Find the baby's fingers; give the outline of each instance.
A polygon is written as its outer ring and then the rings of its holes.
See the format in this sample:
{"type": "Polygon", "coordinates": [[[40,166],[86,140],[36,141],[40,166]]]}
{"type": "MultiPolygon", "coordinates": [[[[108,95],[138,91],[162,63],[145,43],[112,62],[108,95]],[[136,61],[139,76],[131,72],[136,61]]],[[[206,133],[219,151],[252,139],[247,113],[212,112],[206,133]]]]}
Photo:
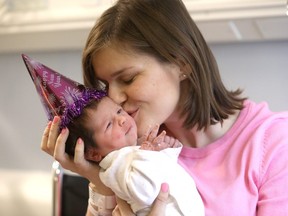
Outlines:
{"type": "Polygon", "coordinates": [[[144,134],[144,135],[139,138],[138,137],[137,143],[140,144],[144,142],[144,141],[148,141],[148,137],[151,129],[151,126],[149,126],[149,127],[144,134]]]}
{"type": "Polygon", "coordinates": [[[176,148],[181,146],[181,144],[179,140],[173,137],[168,136],[166,135],[164,139],[164,141],[168,146],[172,148],[176,148]]]}
{"type": "Polygon", "coordinates": [[[166,134],[166,131],[162,131],[160,135],[159,135],[155,138],[153,140],[152,144],[159,144],[163,142],[166,134]]]}
{"type": "Polygon", "coordinates": [[[147,139],[147,141],[149,141],[153,143],[155,138],[156,138],[158,133],[159,127],[159,125],[155,125],[157,126],[154,126],[152,130],[151,130],[147,139]]]}

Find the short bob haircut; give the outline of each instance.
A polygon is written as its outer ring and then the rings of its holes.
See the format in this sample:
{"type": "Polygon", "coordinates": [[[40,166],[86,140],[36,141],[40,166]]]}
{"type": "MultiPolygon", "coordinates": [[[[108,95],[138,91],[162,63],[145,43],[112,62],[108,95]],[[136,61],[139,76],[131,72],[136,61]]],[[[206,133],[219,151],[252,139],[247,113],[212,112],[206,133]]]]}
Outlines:
{"type": "Polygon", "coordinates": [[[187,66],[187,79],[181,82],[181,93],[179,104],[181,115],[185,117],[184,127],[189,128],[196,127],[200,130],[218,122],[222,123],[230,115],[243,108],[243,102],[245,98],[241,97],[242,90],[230,91],[226,89],[221,79],[216,61],[211,51],[201,33],[195,23],[190,16],[185,6],[181,0],[118,0],[115,5],[105,11],[92,29],[88,37],[83,53],[82,63],[83,65],[83,75],[85,86],[100,88],[102,83],[96,77],[92,64],[93,56],[100,50],[108,46],[121,47],[136,52],[151,55],[161,62],[171,63],[176,64],[180,67],[187,66]]]}

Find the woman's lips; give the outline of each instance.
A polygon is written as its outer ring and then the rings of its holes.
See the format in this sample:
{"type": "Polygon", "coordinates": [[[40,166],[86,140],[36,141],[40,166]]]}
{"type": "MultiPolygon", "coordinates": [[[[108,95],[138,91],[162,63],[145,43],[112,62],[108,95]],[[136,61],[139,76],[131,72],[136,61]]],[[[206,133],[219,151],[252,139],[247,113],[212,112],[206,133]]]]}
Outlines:
{"type": "Polygon", "coordinates": [[[128,112],[130,116],[131,116],[134,120],[139,110],[138,108],[137,110],[136,110],[132,112],[128,112]]]}

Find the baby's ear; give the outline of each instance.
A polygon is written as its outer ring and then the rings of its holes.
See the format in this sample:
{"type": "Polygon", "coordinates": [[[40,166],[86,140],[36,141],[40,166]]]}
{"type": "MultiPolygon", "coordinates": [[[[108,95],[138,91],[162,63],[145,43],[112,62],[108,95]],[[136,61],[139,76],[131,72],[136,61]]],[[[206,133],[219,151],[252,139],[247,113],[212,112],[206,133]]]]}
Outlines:
{"type": "Polygon", "coordinates": [[[102,160],[102,155],[100,155],[100,154],[97,150],[96,148],[92,147],[88,147],[85,154],[85,159],[92,161],[98,162],[102,160]]]}

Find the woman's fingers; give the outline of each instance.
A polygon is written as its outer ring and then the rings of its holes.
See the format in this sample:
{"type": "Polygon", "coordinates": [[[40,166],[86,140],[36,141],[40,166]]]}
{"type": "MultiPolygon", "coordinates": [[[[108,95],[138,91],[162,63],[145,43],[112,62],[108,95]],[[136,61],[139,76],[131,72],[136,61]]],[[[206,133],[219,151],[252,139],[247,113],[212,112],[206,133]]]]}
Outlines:
{"type": "Polygon", "coordinates": [[[54,150],[58,134],[60,119],[58,116],[55,116],[52,122],[50,120],[46,127],[42,136],[41,145],[41,149],[52,156],[54,155],[54,150]]]}
{"type": "Polygon", "coordinates": [[[58,136],[55,142],[54,153],[54,158],[61,163],[61,162],[66,160],[66,157],[63,155],[67,154],[65,152],[65,144],[67,139],[69,135],[69,130],[66,128],[64,128],[58,136]]]}
{"type": "Polygon", "coordinates": [[[84,147],[84,143],[83,141],[80,137],[77,141],[75,148],[75,151],[73,163],[74,172],[75,172],[86,178],[91,182],[92,182],[96,185],[98,189],[102,191],[102,194],[113,194],[110,188],[106,187],[101,181],[99,177],[99,173],[100,169],[99,165],[90,161],[86,160],[85,156],[84,147]]]}
{"type": "Polygon", "coordinates": [[[69,134],[69,130],[67,128],[63,128],[61,132],[56,140],[56,142],[54,150],[54,158],[61,164],[63,168],[68,169],[72,171],[74,171],[73,167],[73,161],[65,151],[66,140],[67,140],[69,134]]]}
{"type": "Polygon", "coordinates": [[[54,153],[55,146],[56,142],[59,132],[60,117],[59,116],[55,116],[51,124],[50,128],[47,142],[46,147],[47,151],[45,151],[51,155],[55,154],[54,153]]]}
{"type": "Polygon", "coordinates": [[[50,121],[49,121],[46,127],[42,136],[41,145],[41,149],[47,153],[51,155],[49,151],[48,150],[47,144],[48,142],[49,135],[52,122],[50,121]]]}
{"type": "Polygon", "coordinates": [[[128,216],[132,216],[136,215],[132,212],[131,208],[127,202],[117,197],[116,196],[117,207],[114,211],[112,215],[114,216],[114,215],[118,216],[119,215],[128,216]]]}
{"type": "Polygon", "coordinates": [[[155,200],[151,211],[149,215],[150,216],[163,216],[165,215],[166,207],[169,195],[169,185],[166,183],[164,183],[161,185],[161,189],[159,194],[155,200]]]}
{"type": "Polygon", "coordinates": [[[81,175],[86,175],[87,178],[89,178],[89,174],[92,174],[96,172],[90,173],[88,172],[91,172],[91,168],[93,165],[93,164],[85,159],[84,147],[84,143],[82,139],[80,137],[77,141],[75,148],[74,161],[76,167],[78,171],[81,175]]]}
{"type": "Polygon", "coordinates": [[[77,141],[75,148],[75,150],[74,161],[76,165],[80,165],[86,162],[84,154],[84,144],[81,138],[80,137],[77,141]]]}
{"type": "Polygon", "coordinates": [[[65,151],[66,142],[69,135],[69,131],[68,128],[63,128],[56,141],[54,152],[54,157],[62,166],[64,168],[76,173],[80,174],[85,173],[86,168],[87,169],[84,165],[84,163],[88,163],[84,158],[84,146],[83,141],[79,139],[75,147],[75,151],[74,158],[70,157],[65,151]],[[83,142],[79,146],[80,141],[83,142]]]}

